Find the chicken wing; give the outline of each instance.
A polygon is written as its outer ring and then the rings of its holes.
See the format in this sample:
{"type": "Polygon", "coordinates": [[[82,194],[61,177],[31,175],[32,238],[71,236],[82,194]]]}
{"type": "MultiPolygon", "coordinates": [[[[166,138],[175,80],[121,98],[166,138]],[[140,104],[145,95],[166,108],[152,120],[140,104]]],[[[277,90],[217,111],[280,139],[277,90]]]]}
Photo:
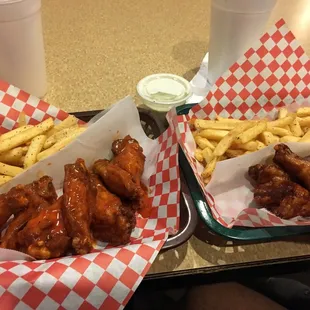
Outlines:
{"type": "Polygon", "coordinates": [[[136,140],[127,135],[124,139],[120,139],[113,142],[112,146],[112,150],[115,156],[112,161],[113,163],[117,165],[121,168],[129,173],[136,184],[140,185],[141,179],[144,169],[145,157],[143,153],[143,150],[139,144],[136,140]]]}
{"type": "Polygon", "coordinates": [[[108,191],[102,184],[96,175],[91,175],[91,184],[92,190],[96,192],[96,202],[92,211],[92,222],[91,227],[95,238],[104,242],[107,242],[112,245],[122,245],[126,244],[130,241],[130,237],[132,230],[135,226],[135,210],[129,205],[124,205],[120,198],[108,191]]]}
{"type": "Polygon", "coordinates": [[[68,232],[72,239],[72,245],[77,254],[85,254],[90,252],[92,248],[92,240],[90,228],[90,222],[91,218],[90,213],[90,208],[88,200],[89,198],[89,174],[86,168],[85,163],[82,159],[78,159],[74,164],[69,164],[65,165],[64,190],[64,206],[63,210],[65,225],[68,232]]]}
{"type": "Polygon", "coordinates": [[[18,243],[23,251],[37,259],[48,259],[62,256],[66,251],[70,243],[70,239],[64,226],[62,213],[63,201],[63,197],[60,197],[55,203],[48,207],[41,210],[30,219],[26,225],[18,234],[18,243]]]}
{"type": "Polygon", "coordinates": [[[274,147],[275,151],[276,150],[274,158],[274,162],[282,167],[292,178],[296,178],[310,191],[310,162],[302,158],[296,154],[292,152],[288,146],[284,144],[279,144],[274,147]]]}
{"type": "Polygon", "coordinates": [[[11,210],[13,208],[16,212],[15,218],[11,221],[5,233],[2,238],[1,243],[2,248],[16,249],[17,237],[17,233],[23,228],[34,213],[49,206],[51,204],[56,201],[57,195],[54,187],[51,178],[47,176],[43,176],[39,180],[27,185],[23,186],[18,186],[12,189],[6,194],[7,204],[11,210]],[[24,211],[21,211],[20,207],[24,207],[24,211]]]}
{"type": "Polygon", "coordinates": [[[126,171],[117,165],[107,160],[100,160],[95,161],[93,168],[94,172],[98,174],[102,179],[106,187],[112,192],[117,195],[121,197],[130,199],[134,199],[138,197],[141,190],[140,185],[136,184],[133,179],[131,175],[126,171]]]}

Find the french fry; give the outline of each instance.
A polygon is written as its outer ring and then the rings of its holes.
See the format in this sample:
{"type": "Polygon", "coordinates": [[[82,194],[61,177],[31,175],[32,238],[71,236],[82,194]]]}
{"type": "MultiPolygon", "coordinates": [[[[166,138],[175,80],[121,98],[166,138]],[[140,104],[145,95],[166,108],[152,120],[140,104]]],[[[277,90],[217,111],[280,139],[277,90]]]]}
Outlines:
{"type": "Polygon", "coordinates": [[[219,141],[225,137],[229,132],[230,131],[221,130],[207,129],[200,131],[200,136],[201,136],[208,139],[212,140],[219,141]]]}
{"type": "Polygon", "coordinates": [[[14,166],[5,164],[6,163],[0,163],[0,174],[13,177],[16,176],[21,173],[25,170],[19,167],[14,166]]]}
{"type": "Polygon", "coordinates": [[[202,154],[205,161],[207,163],[211,162],[211,161],[213,158],[213,153],[211,149],[207,147],[203,149],[202,154]]]}
{"type": "Polygon", "coordinates": [[[228,158],[232,158],[240,156],[244,154],[245,153],[244,150],[237,150],[229,149],[227,150],[226,150],[225,154],[226,154],[228,158]]]}
{"type": "Polygon", "coordinates": [[[203,180],[204,179],[211,177],[212,174],[215,168],[217,161],[217,157],[214,157],[207,165],[202,173],[203,180]]]}
{"type": "Polygon", "coordinates": [[[75,116],[71,115],[69,115],[66,119],[61,122],[53,127],[52,129],[48,131],[47,136],[48,137],[49,137],[55,133],[69,127],[71,127],[78,124],[78,120],[75,116]]]}
{"type": "Polygon", "coordinates": [[[211,142],[210,144],[210,141],[206,138],[200,136],[196,136],[195,139],[196,144],[202,149],[206,148],[207,147],[208,147],[213,150],[215,149],[215,148],[211,142]]]}
{"type": "Polygon", "coordinates": [[[280,108],[280,109],[278,113],[278,119],[282,119],[286,117],[287,115],[288,117],[288,110],[285,108],[280,108]]]}
{"type": "Polygon", "coordinates": [[[259,138],[260,141],[266,145],[269,145],[274,143],[279,142],[279,137],[278,137],[274,135],[271,132],[265,131],[261,133],[258,138],[259,138]]]}
{"type": "Polygon", "coordinates": [[[293,122],[289,125],[290,127],[291,132],[294,136],[299,137],[300,137],[304,134],[302,129],[301,128],[299,123],[297,117],[296,117],[293,122]]]}
{"type": "Polygon", "coordinates": [[[254,126],[255,126],[256,123],[246,122],[244,122],[240,124],[235,128],[228,133],[218,144],[215,149],[213,153],[215,157],[218,157],[224,154],[228,148],[230,148],[231,145],[234,141],[237,136],[244,131],[254,126]]]}
{"type": "Polygon", "coordinates": [[[21,133],[29,129],[35,127],[31,125],[26,125],[21,127],[20,127],[3,134],[0,137],[0,142],[3,142],[1,141],[6,140],[12,138],[12,137],[21,133]]]}
{"type": "Polygon", "coordinates": [[[291,135],[291,131],[284,128],[278,127],[272,127],[274,128],[269,128],[268,131],[275,135],[282,137],[283,136],[291,135]]]}
{"type": "Polygon", "coordinates": [[[265,148],[266,146],[264,143],[258,140],[256,141],[257,143],[257,150],[259,150],[265,148]]]}
{"type": "Polygon", "coordinates": [[[242,143],[244,144],[252,140],[258,136],[261,133],[266,130],[267,126],[267,122],[261,121],[263,122],[259,122],[252,127],[239,134],[236,138],[236,142],[238,143],[242,143]]]}
{"type": "Polygon", "coordinates": [[[199,162],[203,162],[204,159],[202,154],[202,150],[197,148],[194,153],[194,155],[197,161],[198,160],[199,162]]]}
{"type": "Polygon", "coordinates": [[[31,140],[31,143],[25,156],[24,163],[24,169],[27,169],[33,165],[37,162],[37,156],[40,152],[41,151],[46,140],[46,136],[44,135],[38,135],[31,140]]]}
{"type": "Polygon", "coordinates": [[[195,119],[195,123],[194,124],[196,129],[215,129],[230,130],[236,127],[237,123],[233,122],[230,122],[230,119],[226,120],[209,120],[195,119]]]}
{"type": "Polygon", "coordinates": [[[243,154],[245,155],[253,153],[253,151],[247,151],[243,154]]]}
{"type": "Polygon", "coordinates": [[[301,127],[310,127],[310,116],[302,118],[301,117],[297,117],[297,119],[301,127]]]}
{"type": "Polygon", "coordinates": [[[51,136],[47,138],[44,144],[43,148],[46,149],[50,147],[58,141],[59,141],[69,136],[75,132],[76,131],[82,132],[86,130],[87,129],[86,127],[82,127],[80,128],[76,125],[68,128],[65,128],[62,130],[55,133],[51,136]]]}
{"type": "Polygon", "coordinates": [[[294,118],[294,116],[287,116],[287,117],[273,121],[269,122],[267,122],[267,130],[269,130],[274,127],[283,127],[287,125],[289,125],[293,122],[294,118]]]}
{"type": "Polygon", "coordinates": [[[37,155],[37,159],[38,161],[42,160],[47,157],[56,153],[65,147],[78,137],[81,133],[82,132],[76,131],[71,135],[59,141],[52,146],[52,147],[41,152],[37,155]]]}
{"type": "Polygon", "coordinates": [[[12,179],[12,177],[10,176],[4,175],[0,175],[0,185],[2,185],[6,183],[12,179]]]}
{"type": "Polygon", "coordinates": [[[21,161],[21,159],[25,153],[23,147],[18,147],[1,154],[0,155],[0,162],[7,164],[14,165],[20,165],[21,161]]]}
{"type": "Polygon", "coordinates": [[[300,138],[299,142],[305,142],[310,140],[310,131],[307,131],[304,135],[304,136],[300,138]]]}
{"type": "Polygon", "coordinates": [[[258,142],[256,141],[250,141],[244,144],[235,142],[231,145],[231,149],[239,149],[249,151],[256,151],[258,146],[258,142]]]}
{"type": "Polygon", "coordinates": [[[285,136],[280,138],[280,142],[298,142],[302,139],[300,137],[292,136],[285,136]]]}
{"type": "Polygon", "coordinates": [[[2,153],[19,146],[30,140],[36,136],[42,134],[47,131],[54,126],[54,124],[52,118],[49,118],[41,123],[20,133],[16,135],[11,138],[1,141],[0,146],[0,153],[2,153]]]}
{"type": "Polygon", "coordinates": [[[310,107],[300,107],[302,108],[298,108],[296,114],[297,112],[297,116],[299,117],[303,117],[310,116],[310,107]]]}
{"type": "Polygon", "coordinates": [[[207,185],[211,180],[211,176],[203,179],[205,185],[207,185]]]}
{"type": "Polygon", "coordinates": [[[25,112],[22,111],[19,115],[18,120],[18,127],[21,127],[26,126],[27,122],[26,124],[26,116],[25,112]]]}

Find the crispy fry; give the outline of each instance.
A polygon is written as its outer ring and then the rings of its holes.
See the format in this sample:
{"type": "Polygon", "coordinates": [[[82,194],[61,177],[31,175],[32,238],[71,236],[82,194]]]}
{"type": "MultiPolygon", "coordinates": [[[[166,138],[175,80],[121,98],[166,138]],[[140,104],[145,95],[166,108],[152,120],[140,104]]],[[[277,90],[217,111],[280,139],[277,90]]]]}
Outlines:
{"type": "Polygon", "coordinates": [[[302,139],[300,137],[292,136],[285,136],[280,138],[280,142],[298,142],[302,139]]]}
{"type": "Polygon", "coordinates": [[[229,132],[230,131],[221,130],[207,129],[200,131],[200,136],[211,140],[219,141],[226,136],[229,132]]]}
{"type": "Polygon", "coordinates": [[[257,150],[259,150],[265,148],[266,146],[264,143],[258,140],[256,141],[257,143],[257,150]]]}
{"type": "Polygon", "coordinates": [[[213,153],[216,157],[223,155],[226,151],[231,145],[234,141],[237,136],[244,131],[254,126],[255,126],[256,123],[246,122],[244,122],[242,123],[232,130],[219,142],[215,149],[213,153]]]}
{"type": "Polygon", "coordinates": [[[0,175],[0,185],[2,185],[6,183],[12,179],[12,177],[10,176],[4,175],[0,175]]]}
{"type": "Polygon", "coordinates": [[[26,116],[25,112],[22,111],[19,115],[18,120],[18,127],[21,127],[26,126],[27,122],[26,124],[26,116]]]}
{"type": "Polygon", "coordinates": [[[249,151],[256,151],[258,146],[258,142],[256,141],[250,141],[244,144],[235,142],[231,145],[231,149],[239,149],[249,151]]]}
{"type": "Polygon", "coordinates": [[[196,119],[194,124],[196,129],[215,129],[230,130],[236,127],[237,123],[224,120],[208,120],[196,119]]]}
{"type": "Polygon", "coordinates": [[[1,154],[0,155],[0,162],[7,164],[14,165],[20,165],[21,159],[25,153],[24,152],[24,148],[22,147],[18,147],[1,154]]]}
{"type": "Polygon", "coordinates": [[[204,159],[206,163],[209,163],[213,158],[213,153],[211,149],[207,147],[203,149],[202,154],[204,159]]]}
{"type": "Polygon", "coordinates": [[[211,177],[212,174],[215,168],[217,161],[217,157],[214,157],[207,165],[202,173],[203,180],[204,179],[211,177]]]}
{"type": "Polygon", "coordinates": [[[42,148],[46,149],[50,147],[58,141],[59,141],[69,136],[75,132],[76,131],[82,132],[86,130],[88,128],[84,127],[81,127],[81,128],[76,125],[68,128],[64,128],[63,130],[57,132],[51,136],[47,138],[47,139],[44,144],[44,147],[42,148]]]}
{"type": "Polygon", "coordinates": [[[291,134],[290,130],[285,129],[285,128],[278,127],[274,127],[272,128],[268,128],[267,132],[268,131],[271,132],[273,134],[281,137],[284,136],[291,135],[291,134]]]}
{"type": "Polygon", "coordinates": [[[38,154],[37,159],[39,161],[44,159],[49,156],[54,154],[69,144],[79,136],[82,132],[77,131],[72,134],[72,135],[65,138],[61,140],[56,143],[50,148],[43,151],[38,154]]]}
{"type": "Polygon", "coordinates": [[[278,115],[278,119],[282,119],[286,117],[287,115],[288,117],[288,111],[287,109],[282,107],[282,108],[279,109],[278,115]]]}
{"type": "Polygon", "coordinates": [[[30,140],[36,136],[42,134],[54,126],[53,120],[50,118],[41,123],[20,133],[16,135],[11,138],[5,140],[0,143],[0,153],[2,153],[21,145],[30,140]]]}
{"type": "Polygon", "coordinates": [[[40,135],[35,137],[31,140],[31,143],[25,156],[24,165],[24,169],[26,169],[30,167],[36,163],[37,161],[37,156],[40,152],[41,151],[46,140],[46,136],[44,135],[40,135]]]}
{"type": "Polygon", "coordinates": [[[206,186],[211,180],[211,177],[206,177],[208,178],[204,178],[203,180],[206,186]]]}
{"type": "Polygon", "coordinates": [[[298,120],[297,117],[296,117],[293,122],[289,125],[290,127],[291,132],[294,136],[299,137],[300,137],[304,134],[302,129],[301,128],[298,120]]]}
{"type": "Polygon", "coordinates": [[[310,131],[307,131],[304,135],[304,136],[300,138],[299,142],[305,142],[310,140],[310,131]]]}
{"type": "Polygon", "coordinates": [[[197,161],[198,160],[199,162],[203,162],[204,159],[202,154],[202,150],[198,148],[197,148],[194,153],[194,155],[197,161]]]}
{"type": "Polygon", "coordinates": [[[259,138],[260,141],[266,145],[269,145],[274,143],[279,142],[279,137],[278,137],[274,135],[271,132],[265,131],[261,133],[258,138],[259,138]]]}
{"type": "Polygon", "coordinates": [[[1,143],[4,140],[12,138],[12,137],[21,133],[35,126],[29,125],[25,125],[27,126],[23,126],[10,131],[1,135],[0,138],[1,143]]]}
{"type": "Polygon", "coordinates": [[[66,119],[61,122],[53,127],[52,129],[48,131],[47,136],[48,137],[49,137],[55,133],[69,127],[71,127],[77,124],[78,123],[78,119],[74,116],[73,115],[69,115],[66,119]]]}
{"type": "Polygon", "coordinates": [[[267,122],[267,130],[269,130],[274,127],[283,127],[292,123],[294,119],[294,116],[287,116],[287,117],[273,121],[269,122],[267,122]]]}
{"type": "Polygon", "coordinates": [[[13,177],[25,171],[23,169],[19,167],[14,166],[5,164],[6,163],[0,163],[0,174],[1,174],[13,177]]]}
{"type": "Polygon", "coordinates": [[[259,122],[252,127],[239,134],[236,138],[236,142],[238,143],[242,143],[244,144],[254,139],[255,138],[266,129],[267,125],[267,122],[261,121],[263,122],[259,122]]]}
{"type": "Polygon", "coordinates": [[[300,107],[302,108],[298,108],[296,114],[297,112],[297,116],[299,117],[303,117],[310,116],[310,107],[300,107]]]}
{"type": "Polygon", "coordinates": [[[202,149],[203,149],[207,147],[208,147],[213,150],[216,148],[214,147],[207,138],[204,138],[200,136],[196,136],[195,139],[197,145],[202,149]]]}
{"type": "Polygon", "coordinates": [[[297,119],[301,127],[310,127],[310,116],[302,118],[301,117],[297,117],[297,119]]]}

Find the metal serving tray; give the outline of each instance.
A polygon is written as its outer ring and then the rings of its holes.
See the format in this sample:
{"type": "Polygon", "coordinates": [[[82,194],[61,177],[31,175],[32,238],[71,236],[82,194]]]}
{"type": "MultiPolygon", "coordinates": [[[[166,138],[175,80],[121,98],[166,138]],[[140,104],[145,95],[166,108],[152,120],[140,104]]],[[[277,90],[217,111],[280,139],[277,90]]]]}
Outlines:
{"type": "MultiPolygon", "coordinates": [[[[190,238],[194,231],[197,223],[197,212],[183,174],[181,170],[181,191],[180,214],[180,227],[178,233],[172,236],[169,236],[161,251],[170,249],[178,246],[185,242],[190,238]]],[[[147,136],[153,139],[156,138],[166,129],[164,124],[154,115],[153,115],[151,111],[139,108],[139,111],[141,124],[147,136]]],[[[91,111],[79,112],[71,113],[78,118],[85,122],[87,122],[102,110],[95,110],[91,111]]]]}
{"type": "MultiPolygon", "coordinates": [[[[186,175],[186,181],[196,208],[202,220],[212,231],[229,239],[254,241],[255,240],[269,240],[282,238],[284,237],[310,233],[310,226],[287,226],[277,227],[255,228],[234,227],[230,229],[223,226],[214,219],[209,206],[205,199],[200,187],[192,170],[182,150],[181,149],[179,156],[180,167],[182,168],[184,175],[186,175]]],[[[178,115],[183,115],[188,114],[189,110],[196,104],[187,104],[177,108],[178,115]]]]}

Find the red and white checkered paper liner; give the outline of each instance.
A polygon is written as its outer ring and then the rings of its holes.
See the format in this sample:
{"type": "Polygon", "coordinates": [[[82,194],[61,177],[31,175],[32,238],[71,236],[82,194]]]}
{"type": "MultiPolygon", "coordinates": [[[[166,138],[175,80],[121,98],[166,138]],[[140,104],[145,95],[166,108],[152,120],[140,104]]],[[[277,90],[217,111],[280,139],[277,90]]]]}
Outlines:
{"type": "MultiPolygon", "coordinates": [[[[203,169],[202,165],[194,158],[195,143],[189,127],[188,122],[191,118],[214,119],[216,115],[238,119],[246,119],[261,118],[275,115],[276,110],[280,107],[290,105],[294,102],[310,96],[310,62],[308,57],[282,19],[281,19],[251,48],[226,72],[220,77],[207,95],[205,100],[195,106],[190,110],[188,115],[175,116],[173,121],[176,128],[179,142],[196,176],[215,219],[226,228],[234,225],[252,227],[306,224],[302,222],[295,222],[283,220],[270,213],[262,212],[255,208],[247,208],[236,218],[232,220],[225,217],[215,203],[214,199],[205,186],[200,175],[203,169]]],[[[233,201],[227,208],[234,208],[233,201]]]]}
{"type": "MultiPolygon", "coordinates": [[[[96,250],[88,255],[66,257],[43,261],[10,261],[0,262],[0,301],[1,309],[100,309],[112,310],[124,308],[150,267],[168,236],[169,231],[178,229],[179,219],[179,202],[180,186],[178,164],[178,145],[176,135],[170,128],[158,138],[160,149],[156,165],[156,172],[149,178],[150,197],[153,207],[153,211],[150,219],[137,218],[137,223],[134,235],[140,235],[139,239],[132,237],[129,245],[121,247],[107,247],[101,251],[96,250]]],[[[29,124],[35,124],[49,117],[59,121],[65,119],[69,114],[4,82],[0,81],[0,134],[17,126],[18,115],[21,111],[25,112],[29,124]]]]}

